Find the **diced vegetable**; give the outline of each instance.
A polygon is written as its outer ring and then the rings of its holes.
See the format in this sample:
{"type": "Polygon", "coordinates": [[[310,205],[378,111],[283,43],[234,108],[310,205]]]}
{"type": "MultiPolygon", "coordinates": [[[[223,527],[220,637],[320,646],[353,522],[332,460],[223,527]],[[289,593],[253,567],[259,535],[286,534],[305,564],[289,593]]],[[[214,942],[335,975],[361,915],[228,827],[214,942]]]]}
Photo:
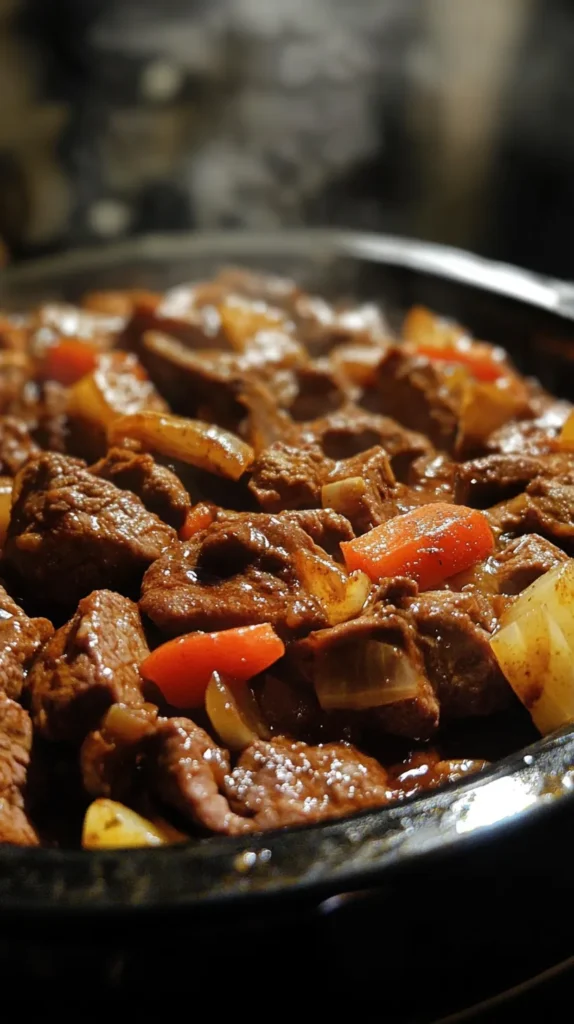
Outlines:
{"type": "Polygon", "coordinates": [[[504,376],[491,383],[471,381],[463,388],[457,442],[458,449],[464,451],[482,442],[495,430],[510,420],[518,417],[526,411],[528,404],[528,395],[523,382],[514,376],[504,376]]]}
{"type": "Polygon", "coordinates": [[[142,676],[157,685],[166,700],[175,707],[190,708],[202,706],[209,681],[215,671],[233,679],[237,683],[243,683],[270,666],[284,654],[284,645],[268,622],[211,633],[195,632],[167,642],[154,650],[140,666],[142,676]]]}
{"type": "Polygon", "coordinates": [[[510,371],[503,349],[481,342],[474,341],[455,323],[443,320],[424,307],[414,307],[408,314],[403,327],[403,335],[406,341],[414,344],[417,353],[431,359],[457,363],[466,367],[478,381],[492,382],[510,371]]]}
{"type": "Polygon", "coordinates": [[[416,580],[421,589],[430,589],[488,556],[493,551],[494,539],[488,521],[482,512],[463,506],[438,502],[419,507],[405,514],[394,518],[354,540],[340,543],[348,570],[362,569],[373,580],[396,576],[405,576],[416,580]]]}
{"type": "Polygon", "coordinates": [[[350,343],[338,346],[331,352],[331,359],[353,383],[361,387],[368,387],[373,381],[375,368],[380,362],[388,346],[369,344],[350,343]]]}
{"type": "Polygon", "coordinates": [[[335,645],[320,658],[315,675],[315,690],[321,706],[326,710],[335,709],[360,710],[412,699],[418,692],[419,681],[417,673],[406,654],[395,646],[373,639],[353,644],[335,645]]]}
{"type": "Polygon", "coordinates": [[[238,296],[231,296],[218,306],[218,311],[224,333],[231,346],[239,352],[243,352],[252,338],[261,331],[272,331],[285,326],[285,314],[281,311],[273,308],[261,301],[248,301],[238,296]]]}
{"type": "Polygon", "coordinates": [[[152,449],[170,458],[174,458],[236,481],[252,464],[254,457],[253,449],[234,434],[215,425],[196,420],[150,410],[117,418],[110,427],[108,435],[110,445],[119,444],[128,437],[141,442],[144,447],[152,449]]]}
{"type": "Polygon", "coordinates": [[[106,849],[160,846],[182,841],[188,838],[164,822],[155,823],[143,817],[124,805],[106,798],[98,798],[89,806],[84,819],[82,835],[82,846],[86,849],[106,849]]]}
{"type": "Polygon", "coordinates": [[[68,411],[69,415],[91,423],[104,432],[114,420],[128,411],[133,413],[134,408],[141,408],[147,398],[154,394],[154,390],[145,372],[134,355],[121,352],[111,352],[99,356],[94,371],[80,378],[71,388],[68,397],[68,411]]]}
{"type": "Polygon", "coordinates": [[[86,342],[71,338],[62,338],[61,340],[48,347],[45,352],[39,368],[39,374],[43,379],[56,381],[66,386],[70,386],[95,369],[99,352],[97,347],[86,342]]]}
{"type": "Polygon", "coordinates": [[[189,539],[197,533],[206,528],[214,521],[215,515],[215,508],[209,502],[200,502],[190,509],[187,515],[185,522],[179,532],[179,536],[180,540],[185,541],[189,539]]]}
{"type": "Polygon", "coordinates": [[[215,671],[208,684],[205,696],[205,707],[211,723],[223,744],[231,750],[241,750],[259,738],[269,738],[270,733],[262,719],[257,702],[248,686],[237,686],[215,671]]]}
{"type": "Polygon", "coordinates": [[[13,486],[12,479],[7,477],[0,477],[0,548],[4,543],[7,532],[11,514],[12,496],[12,490],[13,486]]]}
{"type": "Polygon", "coordinates": [[[556,444],[559,449],[567,451],[574,451],[574,409],[569,415],[564,424],[556,440],[556,444]]]}
{"type": "Polygon", "coordinates": [[[529,711],[535,725],[543,735],[574,719],[574,559],[554,567],[523,591],[501,618],[500,627],[492,637],[490,643],[502,671],[519,698],[529,711]]]}
{"type": "Polygon", "coordinates": [[[301,581],[308,592],[318,600],[324,609],[330,626],[353,618],[359,615],[363,607],[371,587],[369,577],[363,572],[346,573],[329,558],[323,558],[304,549],[295,553],[295,567],[301,581]]]}
{"type": "Polygon", "coordinates": [[[367,492],[367,484],[363,477],[357,476],[345,478],[341,480],[323,485],[321,490],[322,504],[324,509],[332,509],[337,512],[348,517],[353,514],[358,504],[367,492]]]}

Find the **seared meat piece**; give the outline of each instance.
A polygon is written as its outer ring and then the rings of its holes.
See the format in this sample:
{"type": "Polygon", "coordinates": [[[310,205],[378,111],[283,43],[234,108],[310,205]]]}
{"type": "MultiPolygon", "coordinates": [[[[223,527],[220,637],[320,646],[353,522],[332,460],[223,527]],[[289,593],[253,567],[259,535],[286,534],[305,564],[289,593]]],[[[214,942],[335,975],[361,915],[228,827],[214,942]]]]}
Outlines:
{"type": "Polygon", "coordinates": [[[318,446],[311,444],[305,444],[298,447],[290,446],[281,442],[276,442],[263,450],[253,466],[249,488],[264,511],[272,513],[290,509],[312,509],[321,507],[321,487],[335,466],[334,462],[326,457],[318,446]]]}
{"type": "Polygon", "coordinates": [[[525,493],[493,507],[488,514],[491,523],[496,533],[514,535],[526,533],[536,533],[548,538],[564,549],[567,553],[574,554],[574,483],[564,483],[559,480],[536,477],[528,486],[525,493]]]}
{"type": "Polygon", "coordinates": [[[352,396],[350,388],[341,375],[329,365],[328,361],[318,360],[315,362],[286,372],[273,388],[278,395],[280,407],[285,408],[296,422],[304,422],[324,417],[342,408],[352,396]]]}
{"type": "Polygon", "coordinates": [[[317,600],[309,594],[299,579],[295,565],[295,554],[303,549],[327,560],[327,554],[313,542],[303,528],[282,517],[260,514],[236,514],[224,518],[159,560],[144,576],[140,608],[165,633],[173,637],[195,629],[211,631],[269,621],[285,636],[326,625],[326,613],[317,600]]]}
{"type": "MultiPolygon", "coordinates": [[[[356,686],[361,683],[365,670],[364,654],[366,644],[375,641],[389,645],[397,652],[397,669],[403,662],[406,670],[411,673],[417,688],[416,695],[402,701],[376,706],[360,712],[369,726],[377,730],[411,738],[427,739],[435,730],[439,720],[439,705],[425,672],[424,664],[417,643],[417,633],[407,618],[390,605],[377,607],[373,612],[334,627],[313,632],[307,637],[294,643],[290,649],[290,655],[300,671],[310,683],[315,683],[321,677],[346,678],[356,686]]],[[[350,718],[360,713],[356,710],[348,713],[350,718]]]]}
{"type": "Polygon", "coordinates": [[[148,757],[145,768],[149,786],[154,795],[202,828],[217,832],[239,834],[251,830],[251,822],[231,810],[224,792],[230,769],[228,753],[217,746],[207,733],[190,720],[183,718],[160,719],[156,730],[148,745],[148,757]]]}
{"type": "Polygon", "coordinates": [[[63,338],[69,338],[87,342],[105,352],[114,345],[124,327],[125,317],[87,310],[69,304],[48,303],[38,308],[31,317],[29,327],[30,338],[29,342],[30,348],[35,356],[41,355],[42,351],[63,338]]]}
{"type": "Polygon", "coordinates": [[[182,285],[169,290],[162,296],[142,293],[134,299],[132,317],[125,331],[126,342],[138,352],[142,337],[147,331],[159,331],[177,340],[189,349],[207,350],[212,349],[218,350],[227,347],[225,338],[216,304],[224,298],[225,290],[210,281],[208,284],[182,285]]]}
{"type": "MultiPolygon", "coordinates": [[[[571,403],[554,399],[545,395],[541,410],[535,414],[535,418],[510,422],[492,433],[486,444],[487,450],[494,453],[509,454],[524,454],[535,455],[547,453],[552,450],[554,440],[559,433],[572,408],[571,403]]],[[[538,406],[538,402],[532,402],[533,406],[538,406]]]]}
{"type": "Polygon", "coordinates": [[[412,357],[395,346],[383,357],[378,367],[377,382],[382,412],[396,419],[405,426],[426,435],[437,448],[453,452],[458,431],[461,401],[451,368],[435,365],[427,359],[412,357]]]}
{"type": "Polygon", "coordinates": [[[446,454],[434,454],[422,456],[415,460],[410,467],[407,482],[412,487],[424,496],[428,496],[429,501],[438,500],[450,502],[454,502],[454,482],[458,464],[450,459],[446,454]]]}
{"type": "MultiPolygon", "coordinates": [[[[341,484],[334,494],[330,492],[330,500],[336,503],[337,510],[349,519],[357,536],[379,525],[396,513],[395,501],[404,487],[396,484],[387,456],[381,447],[375,447],[348,459],[337,462],[329,475],[325,480],[324,484],[341,484]],[[341,482],[350,480],[351,484],[342,485],[341,482]]],[[[323,495],[324,504],[329,504],[327,497],[323,495]]]]}
{"type": "Polygon", "coordinates": [[[412,462],[419,457],[433,453],[433,448],[428,439],[421,434],[407,429],[389,417],[366,411],[348,402],[343,409],[319,419],[300,425],[299,430],[300,443],[317,443],[327,457],[336,461],[349,458],[380,444],[389,458],[396,479],[406,481],[408,470],[412,462]]]}
{"type": "Polygon", "coordinates": [[[33,410],[33,422],[30,426],[30,431],[36,443],[43,449],[65,453],[67,447],[68,439],[68,422],[67,413],[68,389],[55,381],[46,381],[37,385],[33,410]]]}
{"type": "Polygon", "coordinates": [[[114,703],[142,703],[139,666],[149,651],[142,628],[137,606],[127,598],[107,590],[94,592],[80,601],[77,611],[68,624],[58,630],[43,649],[29,672],[28,683],[33,721],[39,733],[49,739],[81,742],[88,732],[96,726],[104,712],[114,703]]]}
{"type": "Polygon", "coordinates": [[[439,701],[442,717],[456,718],[490,714],[509,705],[512,700],[512,692],[498,665],[489,645],[489,637],[497,623],[493,608],[487,599],[471,593],[455,594],[447,591],[421,593],[409,603],[409,616],[416,627],[428,675],[439,701]]]}
{"type": "Polygon", "coordinates": [[[132,492],[138,496],[148,510],[177,530],[181,528],[191,507],[191,501],[188,493],[178,477],[167,468],[156,463],[153,457],[147,453],[139,453],[125,448],[114,448],[108,451],[107,456],[91,467],[90,472],[99,477],[110,481],[120,488],[132,492]]]}
{"type": "Polygon", "coordinates": [[[92,475],[79,461],[54,453],[43,453],[31,459],[16,477],[12,512],[4,553],[5,560],[34,598],[44,597],[62,608],[72,608],[82,596],[103,586],[132,589],[137,586],[146,568],[177,541],[175,531],[149,512],[136,496],[92,475]]]}
{"type": "Polygon", "coordinates": [[[0,475],[14,476],[25,463],[31,455],[37,452],[38,448],[22,421],[11,416],[0,416],[0,475]]]}
{"type": "Polygon", "coordinates": [[[30,357],[24,352],[0,349],[0,414],[17,416],[26,412],[26,402],[25,395],[26,387],[33,375],[33,366],[30,357]]]}
{"type": "Polygon", "coordinates": [[[25,613],[13,600],[4,588],[0,585],[0,692],[4,692],[9,697],[17,700],[20,696],[25,680],[27,671],[39,649],[53,633],[53,625],[45,618],[29,618],[25,613]]]}
{"type": "Polygon", "coordinates": [[[135,785],[137,769],[142,759],[146,740],[155,733],[157,726],[157,708],[150,704],[112,704],[99,726],[86,736],[80,750],[80,765],[85,789],[91,796],[103,796],[121,801],[130,799],[135,785]]]}
{"type": "Polygon", "coordinates": [[[536,534],[528,534],[521,537],[508,540],[499,545],[499,549],[491,556],[471,569],[452,578],[448,582],[453,591],[468,590],[472,587],[481,594],[488,595],[515,596],[550,569],[567,559],[567,555],[559,548],[546,539],[536,534]]]}
{"type": "Polygon", "coordinates": [[[291,522],[302,528],[310,537],[312,541],[338,561],[342,561],[342,554],[340,548],[340,542],[352,540],[355,535],[351,525],[345,516],[339,514],[330,509],[321,509],[323,508],[286,512],[281,515],[281,519],[286,522],[291,522]]]}
{"type": "Polygon", "coordinates": [[[246,819],[252,830],[284,827],[290,825],[307,824],[382,805],[392,799],[387,774],[378,762],[345,743],[330,743],[313,747],[278,736],[269,742],[257,741],[242,753],[237,766],[226,779],[225,790],[231,808],[246,819]]]}
{"type": "Polygon", "coordinates": [[[32,724],[28,714],[19,704],[8,698],[0,689],[0,844],[5,843],[27,846],[38,845],[38,838],[26,815],[24,807],[24,796],[27,772],[32,744],[32,724]]]}
{"type": "Polygon", "coordinates": [[[490,455],[475,459],[457,466],[455,476],[455,502],[478,508],[487,508],[499,502],[513,497],[522,492],[531,481],[538,477],[559,480],[563,483],[574,484],[574,455],[569,453],[556,453],[541,455],[519,453],[490,455]]]}

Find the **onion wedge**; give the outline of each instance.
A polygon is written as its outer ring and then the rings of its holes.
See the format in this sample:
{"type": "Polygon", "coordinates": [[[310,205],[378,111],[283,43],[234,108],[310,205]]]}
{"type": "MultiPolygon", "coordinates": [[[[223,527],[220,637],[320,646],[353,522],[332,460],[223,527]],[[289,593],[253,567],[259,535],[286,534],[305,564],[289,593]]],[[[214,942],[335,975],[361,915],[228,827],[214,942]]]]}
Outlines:
{"type": "Polygon", "coordinates": [[[270,734],[261,717],[258,705],[249,687],[240,683],[233,688],[223,676],[214,672],[206,689],[205,705],[211,724],[224,745],[234,751],[242,750],[250,744],[260,738],[269,738],[270,734]]]}
{"type": "Polygon", "coordinates": [[[528,710],[536,727],[544,735],[574,720],[574,559],[554,567],[523,591],[501,619],[500,627],[489,641],[502,671],[516,694],[528,710]]]}
{"type": "Polygon", "coordinates": [[[98,798],[89,806],[84,819],[82,838],[83,849],[107,849],[160,846],[182,841],[188,838],[164,822],[154,823],[122,804],[106,798],[98,798]]]}
{"type": "Polygon", "coordinates": [[[335,625],[356,617],[360,614],[370,590],[371,584],[367,575],[359,570],[348,574],[327,557],[323,558],[307,550],[301,550],[295,553],[294,562],[298,576],[308,593],[317,599],[325,611],[329,625],[335,625]]]}
{"type": "Polygon", "coordinates": [[[110,445],[120,444],[127,438],[139,441],[145,448],[154,450],[167,457],[176,459],[232,480],[238,480],[254,461],[254,450],[234,434],[215,425],[211,425],[202,421],[151,411],[118,417],[109,427],[108,438],[110,445]]]}
{"type": "Polygon", "coordinates": [[[405,653],[395,646],[373,639],[359,643],[333,646],[320,660],[314,678],[315,691],[320,704],[326,710],[342,709],[359,710],[383,706],[415,698],[419,690],[419,680],[416,670],[405,653]]]}

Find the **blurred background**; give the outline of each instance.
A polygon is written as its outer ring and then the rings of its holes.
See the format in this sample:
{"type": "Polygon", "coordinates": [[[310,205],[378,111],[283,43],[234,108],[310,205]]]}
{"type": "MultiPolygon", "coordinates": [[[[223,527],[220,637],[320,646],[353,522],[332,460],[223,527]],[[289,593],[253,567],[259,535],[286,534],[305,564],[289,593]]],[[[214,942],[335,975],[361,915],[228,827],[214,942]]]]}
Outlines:
{"type": "Polygon", "coordinates": [[[571,239],[574,211],[574,3],[568,0],[29,0],[0,0],[0,235],[12,260],[158,230],[333,225],[380,230],[450,243],[554,275],[574,278],[574,255],[571,239]]]}

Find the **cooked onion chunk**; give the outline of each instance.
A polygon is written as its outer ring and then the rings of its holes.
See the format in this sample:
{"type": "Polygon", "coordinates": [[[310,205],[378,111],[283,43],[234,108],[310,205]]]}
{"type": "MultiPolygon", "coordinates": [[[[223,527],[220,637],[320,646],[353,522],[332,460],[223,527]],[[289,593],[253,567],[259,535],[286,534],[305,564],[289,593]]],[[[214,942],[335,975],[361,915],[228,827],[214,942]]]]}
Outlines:
{"type": "Polygon", "coordinates": [[[544,735],[574,720],[574,559],[554,567],[529,586],[503,616],[498,630],[491,639],[491,645],[502,670],[516,694],[529,711],[536,727],[544,735]]]}
{"type": "Polygon", "coordinates": [[[122,804],[106,798],[98,798],[89,806],[84,819],[82,838],[82,846],[86,849],[100,849],[159,846],[180,841],[187,838],[165,823],[154,823],[122,804]]]}

